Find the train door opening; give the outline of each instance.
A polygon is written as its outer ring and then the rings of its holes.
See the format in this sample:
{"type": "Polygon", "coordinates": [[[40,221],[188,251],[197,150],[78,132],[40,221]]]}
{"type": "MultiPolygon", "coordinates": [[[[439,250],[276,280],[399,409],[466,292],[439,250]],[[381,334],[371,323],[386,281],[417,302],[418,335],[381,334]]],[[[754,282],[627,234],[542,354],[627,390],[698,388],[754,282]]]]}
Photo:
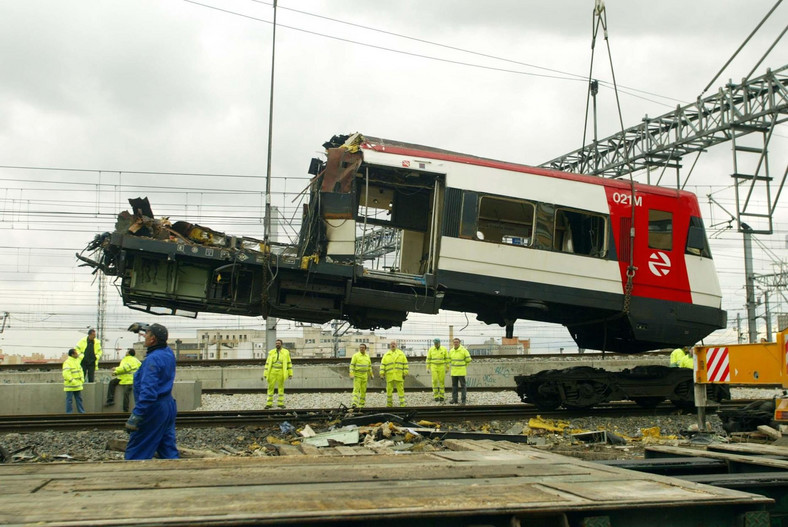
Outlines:
{"type": "Polygon", "coordinates": [[[423,172],[395,170],[387,167],[363,166],[357,174],[357,209],[355,221],[356,231],[355,258],[368,277],[424,280],[426,275],[434,274],[437,265],[440,225],[444,187],[442,176],[423,172]]]}

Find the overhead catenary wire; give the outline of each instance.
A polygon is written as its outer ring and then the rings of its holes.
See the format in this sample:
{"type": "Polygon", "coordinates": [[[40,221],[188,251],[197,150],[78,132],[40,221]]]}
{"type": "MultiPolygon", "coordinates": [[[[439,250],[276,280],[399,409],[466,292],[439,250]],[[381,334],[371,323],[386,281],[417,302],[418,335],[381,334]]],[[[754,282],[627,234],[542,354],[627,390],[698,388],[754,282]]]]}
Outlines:
{"type": "Polygon", "coordinates": [[[719,77],[751,39],[768,19],[771,15],[782,2],[784,0],[778,0],[769,11],[746,38],[733,54],[720,69],[701,92],[700,97],[716,82],[719,77]]]}
{"type": "MultiPolygon", "coordinates": [[[[335,36],[283,24],[278,24],[279,27],[334,40],[399,54],[451,64],[506,73],[577,82],[584,82],[583,77],[577,74],[567,73],[563,76],[530,72],[472,63],[411,52],[368,43],[361,42],[342,37],[335,36]]],[[[191,0],[184,0],[185,2],[233,15],[268,24],[273,23],[267,20],[242,13],[191,0]]],[[[672,107],[671,105],[630,93],[626,94],[662,105],[672,107]]],[[[672,98],[633,88],[627,88],[628,90],[637,91],[668,99],[679,100],[672,98]]],[[[535,67],[529,64],[498,57],[490,56],[495,59],[535,67]]]]}
{"type": "MultiPolygon", "coordinates": [[[[371,31],[399,38],[463,53],[510,63],[577,78],[585,81],[584,75],[512,59],[437,42],[421,38],[410,36],[395,32],[343,20],[284,6],[279,6],[280,9],[289,11],[362,29],[371,31]]],[[[645,90],[624,86],[618,86],[624,89],[670,100],[677,102],[683,102],[682,100],[645,90]]],[[[270,6],[272,3],[259,0],[249,0],[252,2],[270,6]]],[[[605,84],[610,84],[606,81],[599,81],[605,84]]],[[[357,44],[365,45],[362,42],[357,44]]]]}

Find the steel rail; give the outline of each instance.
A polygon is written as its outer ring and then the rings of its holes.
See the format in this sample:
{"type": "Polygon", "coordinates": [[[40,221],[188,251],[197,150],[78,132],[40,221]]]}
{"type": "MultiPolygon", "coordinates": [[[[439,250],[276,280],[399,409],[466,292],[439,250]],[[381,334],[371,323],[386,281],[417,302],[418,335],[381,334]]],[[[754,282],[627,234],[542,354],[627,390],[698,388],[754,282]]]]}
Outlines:
{"type": "MultiPolygon", "coordinates": [[[[554,419],[565,419],[585,417],[605,417],[609,418],[643,416],[672,415],[683,411],[669,404],[663,404],[653,408],[642,408],[630,402],[616,402],[592,408],[569,410],[542,411],[530,404],[462,406],[430,406],[391,408],[381,407],[350,410],[344,407],[332,409],[314,408],[226,411],[186,411],[177,413],[176,427],[253,426],[274,426],[286,421],[294,423],[332,421],[344,418],[380,414],[394,415],[412,422],[424,420],[440,422],[452,422],[461,421],[484,422],[501,419],[523,420],[538,416],[554,419]]],[[[122,429],[128,417],[125,413],[108,413],[104,414],[63,414],[39,415],[0,416],[0,433],[18,432],[80,430],[89,429],[122,429]]],[[[721,409],[740,408],[750,401],[738,400],[721,404],[721,409]]]]}

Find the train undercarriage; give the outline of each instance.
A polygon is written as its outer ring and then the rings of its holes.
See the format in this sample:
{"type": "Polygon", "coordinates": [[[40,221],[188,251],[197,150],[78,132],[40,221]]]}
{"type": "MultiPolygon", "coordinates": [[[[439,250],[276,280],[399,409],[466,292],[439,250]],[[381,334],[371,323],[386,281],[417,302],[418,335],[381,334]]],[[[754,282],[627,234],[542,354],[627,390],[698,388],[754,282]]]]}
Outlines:
{"type": "MultiPolygon", "coordinates": [[[[588,408],[611,401],[630,400],[645,408],[652,408],[666,400],[683,409],[694,408],[693,370],[685,368],[674,368],[658,365],[647,365],[615,372],[593,367],[582,366],[556,370],[547,370],[531,375],[515,376],[517,392],[523,402],[530,403],[545,411],[554,410],[560,407],[573,410],[588,408]]],[[[716,401],[730,399],[730,391],[726,385],[707,385],[707,398],[716,401]]]]}

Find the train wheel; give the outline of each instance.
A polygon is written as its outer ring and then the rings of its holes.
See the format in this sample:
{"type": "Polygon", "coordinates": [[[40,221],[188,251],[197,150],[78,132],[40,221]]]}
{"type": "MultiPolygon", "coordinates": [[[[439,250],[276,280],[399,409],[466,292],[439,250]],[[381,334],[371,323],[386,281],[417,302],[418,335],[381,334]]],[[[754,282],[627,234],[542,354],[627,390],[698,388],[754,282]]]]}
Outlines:
{"type": "Polygon", "coordinates": [[[689,410],[694,409],[694,386],[692,380],[688,381],[683,381],[677,385],[674,391],[674,395],[670,399],[671,403],[678,408],[684,410],[689,410]]]}
{"type": "Polygon", "coordinates": [[[643,408],[654,408],[658,405],[665,400],[665,397],[657,396],[653,396],[649,397],[636,397],[632,400],[639,406],[643,408]]]}
{"type": "Polygon", "coordinates": [[[553,395],[541,392],[540,393],[539,386],[535,387],[531,387],[527,392],[528,401],[537,406],[540,410],[547,411],[556,410],[561,404],[561,400],[557,393],[553,395]]]}
{"type": "Polygon", "coordinates": [[[573,410],[578,410],[590,408],[604,401],[603,395],[606,389],[604,384],[593,382],[578,382],[572,390],[565,388],[566,398],[563,404],[565,408],[573,410]]]}

